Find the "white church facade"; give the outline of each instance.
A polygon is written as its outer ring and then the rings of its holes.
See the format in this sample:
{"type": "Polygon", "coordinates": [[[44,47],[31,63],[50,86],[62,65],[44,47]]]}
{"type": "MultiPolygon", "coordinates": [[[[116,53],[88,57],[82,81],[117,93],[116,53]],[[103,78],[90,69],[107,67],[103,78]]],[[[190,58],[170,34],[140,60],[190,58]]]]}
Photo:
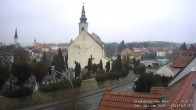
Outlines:
{"type": "Polygon", "coordinates": [[[80,63],[82,69],[83,68],[88,65],[88,59],[91,58],[92,58],[92,63],[99,64],[101,58],[104,67],[106,64],[110,59],[106,57],[104,46],[104,44],[100,38],[99,36],[94,33],[90,34],[88,31],[88,24],[86,21],[87,19],[85,15],[85,10],[83,5],[82,10],[82,14],[80,19],[79,28],[79,34],[76,38],[70,45],[68,48],[68,64],[69,68],[74,68],[75,66],[75,61],[80,63]]]}

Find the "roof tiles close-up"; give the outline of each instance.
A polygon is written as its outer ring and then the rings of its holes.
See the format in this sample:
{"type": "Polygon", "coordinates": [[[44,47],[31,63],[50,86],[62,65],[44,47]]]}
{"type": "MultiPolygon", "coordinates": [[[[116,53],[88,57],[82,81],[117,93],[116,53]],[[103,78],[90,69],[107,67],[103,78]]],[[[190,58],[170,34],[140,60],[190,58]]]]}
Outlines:
{"type": "Polygon", "coordinates": [[[172,67],[175,68],[182,68],[186,66],[192,59],[192,57],[190,56],[183,56],[179,58],[173,63],[172,67]]]}

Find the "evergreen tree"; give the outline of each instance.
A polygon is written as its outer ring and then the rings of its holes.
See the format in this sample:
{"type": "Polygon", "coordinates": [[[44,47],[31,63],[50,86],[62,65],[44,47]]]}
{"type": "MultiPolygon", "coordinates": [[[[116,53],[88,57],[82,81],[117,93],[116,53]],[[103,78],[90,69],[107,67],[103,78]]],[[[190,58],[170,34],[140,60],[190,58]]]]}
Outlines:
{"type": "Polygon", "coordinates": [[[78,67],[78,71],[80,75],[81,72],[81,66],[79,62],[78,67]]]}
{"type": "Polygon", "coordinates": [[[191,44],[189,49],[192,50],[194,50],[196,47],[192,44],[191,44]]]}
{"type": "Polygon", "coordinates": [[[68,69],[68,53],[65,58],[65,69],[68,69]]]}
{"type": "Polygon", "coordinates": [[[110,61],[109,61],[107,62],[106,63],[106,67],[105,65],[106,71],[107,72],[109,72],[110,68],[110,61]]]}
{"type": "Polygon", "coordinates": [[[180,46],[180,50],[187,50],[187,46],[185,42],[180,46]]]}
{"type": "Polygon", "coordinates": [[[55,70],[60,71],[61,72],[65,70],[65,65],[64,58],[63,58],[61,49],[59,48],[57,57],[55,54],[54,58],[54,62],[55,70]]]}
{"type": "Polygon", "coordinates": [[[10,65],[7,63],[4,64],[4,65],[0,63],[0,91],[2,86],[9,77],[10,75],[10,65]]]}
{"type": "Polygon", "coordinates": [[[36,78],[36,81],[40,83],[41,83],[41,82],[46,75],[47,75],[49,67],[48,69],[48,67],[46,63],[44,62],[37,62],[39,63],[35,63],[31,64],[33,65],[32,69],[33,67],[33,74],[36,78]]]}
{"type": "Polygon", "coordinates": [[[97,72],[98,67],[96,66],[98,65],[94,64],[92,66],[92,74],[96,74],[94,73],[97,72]]]}
{"type": "Polygon", "coordinates": [[[79,76],[81,72],[81,68],[80,63],[76,62],[75,63],[75,77],[79,77],[79,76]]]}
{"type": "Polygon", "coordinates": [[[18,81],[17,84],[21,86],[23,86],[23,85],[25,82],[30,76],[32,72],[32,70],[29,64],[24,62],[19,62],[17,63],[13,63],[11,67],[11,71],[14,77],[17,77],[18,81]]]}
{"type": "Polygon", "coordinates": [[[117,71],[116,70],[116,65],[115,67],[116,63],[116,60],[112,61],[112,67],[111,72],[117,71]]]}
{"type": "Polygon", "coordinates": [[[92,68],[92,61],[90,57],[88,60],[88,66],[87,67],[89,72],[91,72],[92,68]]]}
{"type": "Polygon", "coordinates": [[[120,43],[120,44],[118,48],[118,52],[120,53],[125,47],[126,49],[126,46],[124,40],[120,43]]]}
{"type": "Polygon", "coordinates": [[[136,67],[140,65],[140,61],[139,58],[136,62],[136,67]]]}
{"type": "Polygon", "coordinates": [[[121,57],[122,56],[118,55],[116,60],[116,64],[115,69],[116,67],[117,71],[121,71],[122,69],[122,64],[121,57]]]}
{"type": "Polygon", "coordinates": [[[137,62],[134,56],[133,60],[133,64],[135,68],[137,66],[137,62]]]}
{"type": "Polygon", "coordinates": [[[44,50],[42,57],[42,62],[48,63],[48,58],[47,60],[46,52],[44,50]]]}
{"type": "Polygon", "coordinates": [[[100,58],[99,69],[99,70],[103,70],[103,66],[102,61],[100,58]]]}

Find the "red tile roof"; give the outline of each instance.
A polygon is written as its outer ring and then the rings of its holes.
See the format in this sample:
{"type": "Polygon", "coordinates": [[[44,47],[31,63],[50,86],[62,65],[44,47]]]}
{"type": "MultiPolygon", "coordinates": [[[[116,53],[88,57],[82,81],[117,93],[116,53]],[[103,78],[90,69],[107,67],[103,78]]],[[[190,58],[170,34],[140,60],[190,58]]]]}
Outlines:
{"type": "Polygon", "coordinates": [[[193,72],[191,72],[188,74],[171,86],[167,88],[159,87],[152,87],[151,94],[146,95],[148,94],[143,95],[139,94],[128,94],[109,92],[106,91],[106,92],[103,97],[100,105],[99,110],[144,110],[151,107],[151,109],[156,110],[193,110],[194,97],[194,87],[192,87],[192,83],[195,79],[196,81],[196,71],[193,72]],[[162,92],[158,92],[159,89],[162,92]],[[155,102],[158,102],[156,105],[155,102]],[[162,101],[159,100],[162,99],[162,101]]]}
{"type": "MultiPolygon", "coordinates": [[[[194,99],[194,88],[192,87],[192,83],[196,78],[196,72],[192,72],[188,74],[188,75],[181,79],[176,83],[168,88],[167,91],[161,96],[165,97],[164,101],[165,100],[170,102],[166,104],[167,103],[162,103],[162,105],[166,105],[166,107],[159,108],[159,107],[154,108],[155,110],[159,109],[160,110],[186,110],[184,109],[189,110],[193,110],[193,104],[192,106],[194,99]],[[178,105],[178,107],[173,107],[176,105],[178,105]],[[185,107],[179,107],[181,106],[187,106],[185,107]]],[[[159,106],[158,104],[157,106],[159,106]]]]}
{"type": "Polygon", "coordinates": [[[124,52],[131,53],[132,52],[131,49],[127,48],[125,48],[120,52],[124,52]]]}
{"type": "Polygon", "coordinates": [[[150,93],[155,95],[159,95],[159,96],[163,94],[166,90],[166,88],[164,87],[151,87],[151,89],[150,93]]]}
{"type": "Polygon", "coordinates": [[[100,105],[99,110],[144,110],[148,108],[148,106],[152,105],[153,104],[159,100],[160,96],[150,94],[146,95],[148,94],[143,95],[145,94],[132,94],[118,93],[110,92],[106,92],[103,97],[102,100],[101,104],[100,105]]]}
{"type": "Polygon", "coordinates": [[[192,57],[190,56],[183,56],[179,58],[173,63],[172,67],[175,68],[182,68],[186,66],[192,59],[192,57]]]}

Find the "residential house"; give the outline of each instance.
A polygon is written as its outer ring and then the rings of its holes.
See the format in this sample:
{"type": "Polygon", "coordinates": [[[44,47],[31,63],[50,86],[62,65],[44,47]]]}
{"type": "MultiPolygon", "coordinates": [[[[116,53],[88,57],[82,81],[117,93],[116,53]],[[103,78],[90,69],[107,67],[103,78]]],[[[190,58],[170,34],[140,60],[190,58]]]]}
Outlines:
{"type": "MultiPolygon", "coordinates": [[[[129,93],[117,93],[110,91],[106,90],[106,91],[103,96],[100,104],[98,109],[101,110],[152,110],[196,110],[196,101],[195,103],[196,97],[196,58],[192,59],[188,64],[186,64],[184,68],[178,72],[170,82],[167,87],[153,87],[151,88],[151,92],[147,94],[129,93]]],[[[182,65],[179,66],[182,67],[182,65]]]]}
{"type": "Polygon", "coordinates": [[[126,48],[121,51],[121,56],[125,57],[129,57],[132,53],[132,50],[128,48],[126,48]]]}
{"type": "Polygon", "coordinates": [[[156,71],[155,73],[164,76],[162,75],[167,76],[174,76],[175,75],[187,65],[191,62],[193,58],[190,56],[183,56],[179,58],[172,64],[173,63],[165,65],[156,71]]]}

